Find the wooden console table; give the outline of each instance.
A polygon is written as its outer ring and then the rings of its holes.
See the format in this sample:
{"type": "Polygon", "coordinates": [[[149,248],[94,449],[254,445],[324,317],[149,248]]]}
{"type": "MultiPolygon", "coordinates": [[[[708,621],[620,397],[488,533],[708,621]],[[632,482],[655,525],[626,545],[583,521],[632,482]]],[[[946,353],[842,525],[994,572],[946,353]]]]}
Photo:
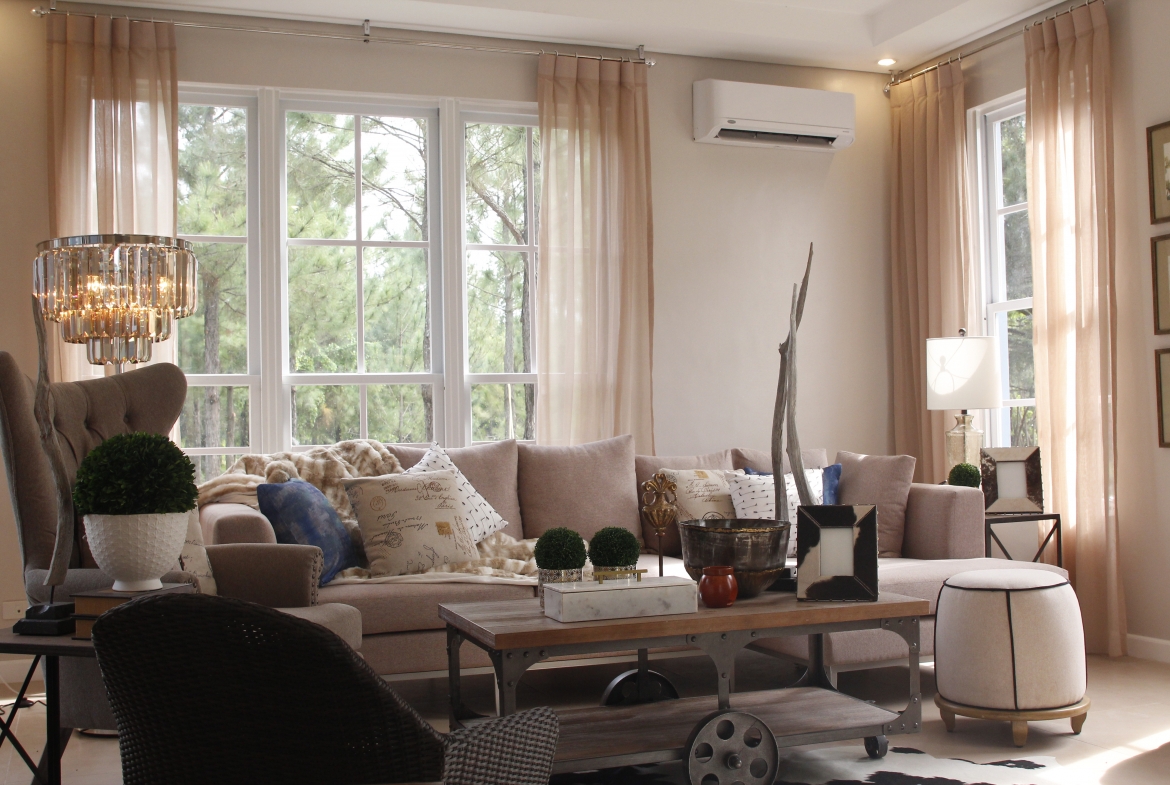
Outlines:
{"type": "MultiPolygon", "coordinates": [[[[724,609],[699,608],[698,613],[565,624],[546,617],[536,599],[439,605],[439,615],[447,623],[451,728],[456,728],[480,718],[463,704],[460,681],[460,646],[467,640],[489,653],[495,671],[499,715],[516,712],[516,689],[527,668],[550,657],[667,647],[688,647],[702,650],[716,665],[718,680],[716,695],[631,706],[559,710],[560,733],[553,771],[559,773],[679,760],[687,762],[693,780],[704,729],[716,727],[720,717],[748,717],[766,725],[779,748],[863,737],[871,757],[885,755],[888,735],[919,732],[921,723],[919,617],[929,612],[929,602],[884,592],[875,603],[798,602],[792,593],[766,593],[724,609]],[[890,711],[839,693],[830,683],[824,670],[823,635],[828,632],[881,628],[898,634],[908,643],[910,663],[908,701],[902,712],[890,711]],[[761,639],[780,636],[809,636],[809,669],[797,684],[786,689],[731,694],[736,655],[742,648],[761,639]]],[[[752,759],[717,749],[714,764],[736,769],[752,759]]]]}

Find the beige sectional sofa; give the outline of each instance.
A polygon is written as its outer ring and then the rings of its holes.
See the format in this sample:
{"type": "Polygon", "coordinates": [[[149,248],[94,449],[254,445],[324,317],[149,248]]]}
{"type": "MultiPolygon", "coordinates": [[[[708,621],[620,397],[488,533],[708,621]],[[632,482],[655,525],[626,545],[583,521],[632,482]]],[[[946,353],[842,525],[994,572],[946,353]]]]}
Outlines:
{"type": "MultiPolygon", "coordinates": [[[[544,447],[512,441],[448,450],[453,462],[509,523],[505,531],[516,538],[536,537],[551,526],[570,526],[587,538],[598,528],[618,524],[642,536],[638,485],[660,468],[754,469],[771,471],[771,458],[761,451],[734,449],[702,456],[636,456],[630,436],[573,448],[544,447]]],[[[400,676],[431,674],[446,670],[445,633],[437,613],[439,603],[532,598],[535,588],[524,586],[459,583],[383,583],[379,584],[323,586],[318,601],[351,605],[362,612],[362,653],[379,674],[400,676]]],[[[983,558],[983,495],[978,489],[913,484],[906,509],[902,557],[880,559],[879,589],[930,600],[932,611],[943,580],[964,570],[1034,565],[983,558]]],[[[835,671],[881,666],[907,657],[904,641],[892,633],[876,630],[828,634],[825,646],[827,665],[835,671]]],[[[240,504],[208,504],[200,512],[207,543],[275,542],[275,535],[266,518],[256,510],[240,504]]],[[[808,653],[805,639],[780,639],[756,645],[767,653],[799,661],[808,653]]],[[[406,469],[422,459],[424,448],[387,445],[406,469]]],[[[475,647],[464,647],[463,667],[490,666],[487,656],[475,647]]],[[[825,450],[806,450],[802,457],[808,469],[827,465],[825,450]]],[[[929,618],[922,629],[923,655],[933,653],[933,618],[929,618]]],[[[667,572],[685,575],[680,558],[667,556],[667,572]]],[[[678,554],[677,536],[667,539],[663,553],[678,554]]],[[[646,555],[643,566],[657,568],[657,556],[646,555]]]]}

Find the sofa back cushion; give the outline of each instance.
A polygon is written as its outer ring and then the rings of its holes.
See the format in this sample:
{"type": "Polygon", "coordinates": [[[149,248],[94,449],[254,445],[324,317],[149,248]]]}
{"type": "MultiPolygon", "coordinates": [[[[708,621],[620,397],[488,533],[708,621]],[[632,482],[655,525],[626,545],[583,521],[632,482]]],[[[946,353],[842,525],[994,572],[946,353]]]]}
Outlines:
{"type": "Polygon", "coordinates": [[[878,508],[878,549],[880,557],[901,557],[905,526],[905,514],[916,463],[914,456],[873,456],[840,451],[836,460],[842,467],[838,490],[838,503],[847,505],[858,504],[876,504],[878,508]]]}
{"type": "MultiPolygon", "coordinates": [[[[663,469],[692,470],[733,470],[731,449],[704,455],[680,456],[653,456],[639,455],[635,456],[635,472],[639,511],[642,505],[642,484],[657,472],[663,469]]],[[[681,556],[681,543],[677,525],[668,526],[663,537],[663,554],[673,556],[681,556]]],[[[649,549],[657,551],[657,537],[653,527],[642,519],[641,526],[644,541],[649,549]]]]}
{"type": "Polygon", "coordinates": [[[605,526],[618,526],[633,532],[641,542],[639,503],[635,488],[635,464],[633,436],[625,435],[610,439],[571,447],[519,444],[518,478],[519,498],[523,511],[524,537],[536,538],[549,529],[562,526],[575,530],[587,540],[605,526]]]}
{"type": "MultiPolygon", "coordinates": [[[[474,488],[508,524],[502,531],[518,540],[525,537],[517,486],[518,476],[518,451],[515,439],[498,442],[446,450],[447,455],[474,488]]],[[[422,460],[428,448],[386,444],[386,448],[398,459],[404,469],[409,469],[422,460]]]]}
{"type": "MultiPolygon", "coordinates": [[[[743,469],[750,468],[760,472],[773,473],[770,451],[766,451],[747,448],[736,448],[731,450],[733,469],[743,469]]],[[[823,448],[801,449],[802,461],[805,469],[823,468],[830,465],[827,458],[827,451],[823,448]]],[[[792,469],[786,452],[782,457],[782,474],[790,474],[792,469]]]]}

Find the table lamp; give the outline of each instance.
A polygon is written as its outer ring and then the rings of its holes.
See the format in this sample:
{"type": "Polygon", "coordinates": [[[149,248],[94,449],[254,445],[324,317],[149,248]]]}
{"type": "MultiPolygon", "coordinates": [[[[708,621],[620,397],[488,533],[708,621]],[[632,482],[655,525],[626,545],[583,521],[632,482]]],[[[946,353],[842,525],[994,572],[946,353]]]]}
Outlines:
{"type": "Polygon", "coordinates": [[[983,444],[983,432],[972,426],[971,409],[992,409],[1002,407],[1004,398],[1002,387],[997,338],[966,335],[966,330],[960,330],[959,337],[926,339],[927,406],[928,410],[960,410],[955,427],[945,434],[946,473],[959,463],[968,463],[980,466],[980,450],[983,444]]]}

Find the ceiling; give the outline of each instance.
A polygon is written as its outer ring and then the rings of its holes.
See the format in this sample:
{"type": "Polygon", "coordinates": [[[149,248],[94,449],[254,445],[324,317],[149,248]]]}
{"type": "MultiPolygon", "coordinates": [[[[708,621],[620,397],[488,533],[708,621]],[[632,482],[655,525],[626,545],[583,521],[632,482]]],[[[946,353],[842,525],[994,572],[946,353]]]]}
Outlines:
{"type": "Polygon", "coordinates": [[[910,66],[1062,2],[1058,0],[122,0],[116,4],[353,24],[369,18],[374,27],[402,28],[574,44],[632,48],[644,43],[647,51],[885,72],[876,62],[885,56],[897,59],[899,68],[910,66]]]}

